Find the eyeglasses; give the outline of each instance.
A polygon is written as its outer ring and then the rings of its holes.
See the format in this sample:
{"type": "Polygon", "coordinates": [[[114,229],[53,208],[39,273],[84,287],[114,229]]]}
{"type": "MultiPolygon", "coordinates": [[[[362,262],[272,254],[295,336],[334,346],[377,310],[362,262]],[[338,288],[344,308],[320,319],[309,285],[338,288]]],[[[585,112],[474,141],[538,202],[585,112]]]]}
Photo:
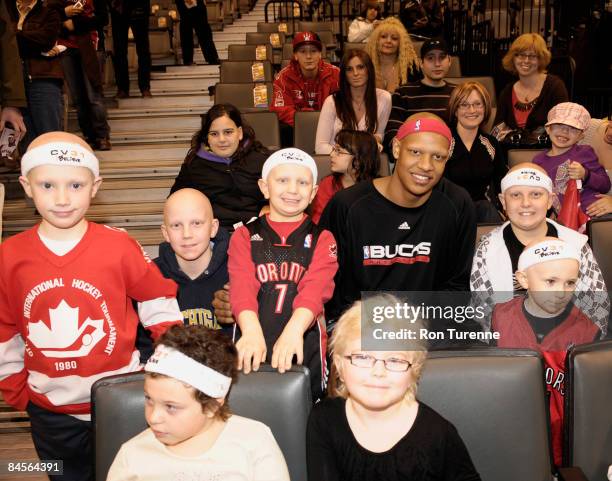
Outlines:
{"type": "Polygon", "coordinates": [[[344,149],[337,144],[333,146],[332,149],[331,153],[334,153],[340,155],[354,155],[344,149]]]}
{"type": "Polygon", "coordinates": [[[370,355],[362,354],[352,354],[344,356],[344,358],[349,359],[352,365],[361,368],[372,368],[379,361],[383,362],[386,369],[393,372],[405,372],[413,365],[409,361],[395,358],[383,359],[376,358],[370,355]]]}
{"type": "Polygon", "coordinates": [[[468,103],[466,102],[461,102],[458,107],[461,110],[465,110],[465,111],[469,110],[473,108],[475,110],[480,110],[484,108],[484,104],[481,102],[468,103]]]}
{"type": "Polygon", "coordinates": [[[520,60],[537,61],[539,57],[537,54],[515,53],[514,57],[520,60]]]}

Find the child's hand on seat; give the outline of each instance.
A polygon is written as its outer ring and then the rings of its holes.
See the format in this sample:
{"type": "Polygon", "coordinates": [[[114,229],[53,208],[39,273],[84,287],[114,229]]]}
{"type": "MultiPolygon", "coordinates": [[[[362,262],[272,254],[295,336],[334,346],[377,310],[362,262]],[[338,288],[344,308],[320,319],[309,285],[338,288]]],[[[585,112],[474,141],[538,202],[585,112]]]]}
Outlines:
{"type": "Polygon", "coordinates": [[[238,369],[247,374],[252,370],[257,371],[261,363],[265,362],[267,352],[265,339],[259,323],[255,315],[256,323],[243,320],[240,325],[242,333],[241,337],[236,343],[236,348],[238,352],[238,369]]]}
{"type": "Polygon", "coordinates": [[[272,355],[271,364],[273,368],[277,368],[280,374],[291,369],[293,357],[297,356],[297,364],[303,364],[303,342],[304,330],[300,324],[289,322],[286,326],[274,345],[272,355]]]}
{"type": "Polygon", "coordinates": [[[568,171],[570,179],[579,180],[584,180],[586,175],[586,171],[584,167],[579,162],[573,161],[569,164],[568,171]]]}

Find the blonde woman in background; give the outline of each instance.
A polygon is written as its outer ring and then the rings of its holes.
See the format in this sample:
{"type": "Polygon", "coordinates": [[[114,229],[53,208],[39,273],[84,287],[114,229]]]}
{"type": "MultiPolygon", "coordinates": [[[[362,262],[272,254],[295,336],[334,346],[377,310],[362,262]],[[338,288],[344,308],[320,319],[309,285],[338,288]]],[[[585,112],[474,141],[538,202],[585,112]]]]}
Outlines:
{"type": "Polygon", "coordinates": [[[373,62],[376,74],[376,87],[393,93],[399,85],[403,84],[419,76],[420,66],[417,53],[407,31],[397,18],[387,18],[379,23],[370,36],[366,46],[366,50],[373,62]]]}

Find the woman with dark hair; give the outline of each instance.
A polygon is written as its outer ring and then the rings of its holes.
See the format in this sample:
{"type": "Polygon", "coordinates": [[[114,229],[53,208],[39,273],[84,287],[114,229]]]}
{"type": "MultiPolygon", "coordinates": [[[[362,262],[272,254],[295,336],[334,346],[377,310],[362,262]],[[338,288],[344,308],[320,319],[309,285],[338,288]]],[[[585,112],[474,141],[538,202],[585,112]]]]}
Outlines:
{"type": "Polygon", "coordinates": [[[315,147],[316,154],[329,154],[333,147],[333,141],[337,133],[342,129],[359,130],[368,132],[374,135],[381,144],[391,109],[391,95],[384,90],[376,88],[376,78],[373,64],[370,57],[363,49],[350,49],[345,54],[340,67],[340,89],[324,101],[319,118],[316,136],[315,147]]]}
{"type": "Polygon", "coordinates": [[[334,194],[359,182],[376,178],[380,169],[380,157],[377,140],[373,135],[367,132],[352,130],[342,130],[335,136],[335,144],[330,154],[330,165],[332,173],[321,180],[315,199],[313,200],[311,216],[314,223],[318,222],[325,207],[334,194]]]}
{"type": "Polygon", "coordinates": [[[380,6],[377,2],[369,1],[360,16],[355,18],[350,24],[348,32],[348,42],[367,42],[370,35],[381,19],[381,10],[380,6]]]}
{"type": "Polygon", "coordinates": [[[193,188],[201,191],[208,197],[213,207],[214,217],[218,219],[221,225],[232,232],[236,223],[245,223],[253,217],[258,216],[261,209],[266,203],[257,183],[261,175],[262,166],[269,154],[268,150],[256,141],[254,131],[242,118],[239,110],[231,104],[216,104],[202,118],[202,128],[193,136],[190,149],[172,188],[171,193],[182,188],[193,188]]]}
{"type": "Polygon", "coordinates": [[[501,191],[500,182],[508,171],[505,152],[494,137],[484,132],[484,128],[491,114],[491,101],[489,93],[483,85],[477,82],[468,81],[453,88],[449,102],[449,119],[454,142],[454,147],[445,167],[444,176],[467,190],[475,204],[478,223],[501,222],[501,218],[496,207],[498,203],[498,195],[501,191]]]}

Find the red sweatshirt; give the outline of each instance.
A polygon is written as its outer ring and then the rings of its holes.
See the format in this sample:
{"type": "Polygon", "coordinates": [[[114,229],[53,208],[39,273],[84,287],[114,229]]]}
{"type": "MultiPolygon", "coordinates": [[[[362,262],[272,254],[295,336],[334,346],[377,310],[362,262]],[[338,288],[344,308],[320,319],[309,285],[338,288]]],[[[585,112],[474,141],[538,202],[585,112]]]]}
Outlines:
{"type": "Polygon", "coordinates": [[[565,357],[570,346],[592,342],[599,332],[599,328],[575,306],[571,310],[565,320],[544,337],[542,343],[538,343],[535,333],[523,311],[524,297],[515,297],[512,301],[497,305],[493,311],[492,330],[501,334],[497,347],[530,349],[540,352],[543,356],[546,370],[545,377],[546,387],[550,395],[550,411],[554,461],[557,466],[561,466],[562,458],[562,446],[565,366],[565,357]]]}
{"type": "Polygon", "coordinates": [[[304,79],[297,61],[293,59],[289,65],[280,71],[274,82],[273,89],[273,99],[269,110],[277,112],[280,121],[289,125],[294,126],[294,115],[296,111],[319,111],[327,97],[339,89],[339,68],[321,60],[319,64],[319,71],[317,77],[311,80],[304,79]]]}
{"type": "Polygon", "coordinates": [[[0,246],[0,389],[7,403],[23,410],[30,400],[37,405],[54,412],[85,416],[90,413],[90,390],[93,383],[102,377],[139,370],[139,352],[134,348],[139,317],[133,309],[132,299],[143,302],[139,310],[142,323],[156,338],[172,324],[182,324],[182,317],[175,298],[176,286],[174,282],[164,278],[136,241],[123,231],[90,222],[84,236],[74,248],[63,256],[57,256],[44,245],[38,235],[36,226],[9,239],[0,246]]]}

